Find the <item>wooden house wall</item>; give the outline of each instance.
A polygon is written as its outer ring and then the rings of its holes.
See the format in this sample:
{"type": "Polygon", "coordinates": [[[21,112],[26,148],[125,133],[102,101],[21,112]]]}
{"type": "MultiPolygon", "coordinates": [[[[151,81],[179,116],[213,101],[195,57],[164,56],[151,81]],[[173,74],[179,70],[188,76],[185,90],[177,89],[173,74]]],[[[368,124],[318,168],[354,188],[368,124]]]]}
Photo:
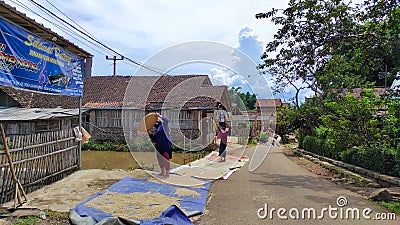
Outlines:
{"type": "MultiPolygon", "coordinates": [[[[100,141],[112,141],[125,142],[125,137],[128,139],[136,135],[138,126],[141,119],[145,116],[146,112],[143,110],[127,109],[123,110],[119,109],[99,109],[91,111],[86,114],[84,127],[88,130],[91,135],[93,140],[100,141]],[[122,127],[129,128],[124,131],[122,127]]],[[[182,134],[189,139],[197,139],[204,131],[209,130],[211,126],[208,126],[206,130],[202,131],[203,127],[201,120],[203,114],[201,110],[163,110],[162,112],[158,111],[154,111],[164,114],[169,120],[169,126],[171,130],[171,134],[172,138],[182,136],[182,134]]]]}
{"type": "Polygon", "coordinates": [[[257,109],[260,114],[264,116],[266,116],[275,117],[276,115],[277,108],[273,107],[260,107],[257,109]]]}
{"type": "Polygon", "coordinates": [[[85,115],[85,122],[84,126],[87,131],[91,134],[93,140],[98,141],[106,141],[125,142],[125,139],[123,131],[122,120],[122,110],[120,109],[110,110],[93,110],[86,114],[85,115]]]}
{"type": "Polygon", "coordinates": [[[71,117],[59,119],[40,120],[24,121],[7,121],[3,122],[5,127],[5,132],[9,135],[15,136],[16,135],[25,135],[46,132],[53,131],[57,131],[61,130],[70,129],[79,125],[79,121],[78,116],[74,117],[71,117]]]}

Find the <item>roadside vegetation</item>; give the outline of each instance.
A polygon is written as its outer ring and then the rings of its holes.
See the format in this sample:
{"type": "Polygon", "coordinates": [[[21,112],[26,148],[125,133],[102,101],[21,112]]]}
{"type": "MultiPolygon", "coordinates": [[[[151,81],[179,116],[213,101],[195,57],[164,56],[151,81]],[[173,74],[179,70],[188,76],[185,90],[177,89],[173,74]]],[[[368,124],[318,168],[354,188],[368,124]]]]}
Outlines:
{"type": "Polygon", "coordinates": [[[396,201],[392,202],[380,202],[379,204],[384,207],[394,212],[398,215],[400,215],[400,201],[396,201]]]}
{"type": "Polygon", "coordinates": [[[110,142],[108,141],[100,143],[101,142],[96,142],[92,140],[89,140],[89,142],[82,145],[82,150],[104,151],[114,151],[129,152],[129,148],[128,145],[121,143],[110,142]]]}
{"type": "Polygon", "coordinates": [[[400,69],[400,8],[397,1],[367,1],[357,4],[348,4],[348,1],[339,1],[291,0],[287,9],[274,9],[266,13],[257,14],[256,17],[270,19],[280,27],[273,40],[267,44],[266,49],[262,57],[264,61],[259,67],[261,71],[272,75],[275,82],[274,91],[279,93],[285,88],[291,88],[294,92],[292,106],[280,108],[277,114],[277,133],[283,137],[292,133],[296,134],[300,148],[325,156],[393,176],[400,176],[400,93],[388,90],[400,69]],[[314,94],[302,104],[299,99],[301,92],[307,89],[314,94]],[[375,87],[381,87],[380,91],[375,87]]]}

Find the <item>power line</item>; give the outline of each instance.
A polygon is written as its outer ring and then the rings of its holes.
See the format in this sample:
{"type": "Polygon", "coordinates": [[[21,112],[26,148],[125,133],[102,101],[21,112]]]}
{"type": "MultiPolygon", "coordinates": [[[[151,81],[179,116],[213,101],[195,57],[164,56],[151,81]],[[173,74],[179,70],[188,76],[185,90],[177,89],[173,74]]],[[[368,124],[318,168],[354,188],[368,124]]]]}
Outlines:
{"type": "Polygon", "coordinates": [[[102,46],[107,49],[117,54],[114,50],[107,46],[103,43],[99,41],[91,36],[80,30],[73,25],[68,22],[62,18],[58,16],[51,11],[49,10],[45,7],[33,0],[29,0],[30,2],[40,9],[45,12],[52,17],[57,19],[62,22],[68,25],[74,29],[75,30],[87,37],[91,40],[102,46]]]}
{"type": "Polygon", "coordinates": [[[71,18],[66,14],[63,12],[57,7],[49,1],[48,0],[44,0],[59,12],[67,18],[76,25],[88,34],[92,36],[94,36],[84,28],[77,23],[71,18]]]}
{"type": "MultiPolygon", "coordinates": [[[[79,37],[80,38],[91,44],[99,49],[100,49],[104,52],[101,52],[92,47],[79,39],[76,39],[76,40],[93,50],[101,54],[105,55],[109,53],[110,53],[110,51],[105,49],[97,44],[91,41],[79,34],[67,27],[63,26],[61,26],[52,21],[51,21],[48,19],[39,14],[22,3],[18,0],[15,0],[18,2],[14,2],[13,0],[10,0],[10,1],[19,6],[22,8],[23,8],[41,18],[48,22],[59,29],[70,35],[71,35],[71,37],[75,36],[75,38],[79,37]]],[[[44,12],[50,16],[49,14],[44,11],[44,12]]]]}
{"type": "Polygon", "coordinates": [[[106,58],[106,60],[113,60],[113,76],[116,76],[116,62],[120,60],[124,60],[124,59],[123,55],[121,58],[116,58],[118,57],[114,56],[112,58],[107,55],[106,58]]]}
{"type": "MultiPolygon", "coordinates": [[[[29,0],[31,3],[42,9],[51,14],[52,17],[56,18],[74,29],[75,30],[87,37],[93,41],[97,43],[107,49],[111,51],[117,55],[124,58],[138,66],[142,67],[148,70],[158,73],[160,73],[160,72],[136,61],[127,57],[116,51],[102,42],[100,41],[88,34],[79,29],[75,26],[70,23],[52,12],[45,7],[33,0],[29,0]]],[[[162,73],[160,74],[162,75],[166,75],[168,74],[162,73]]]]}

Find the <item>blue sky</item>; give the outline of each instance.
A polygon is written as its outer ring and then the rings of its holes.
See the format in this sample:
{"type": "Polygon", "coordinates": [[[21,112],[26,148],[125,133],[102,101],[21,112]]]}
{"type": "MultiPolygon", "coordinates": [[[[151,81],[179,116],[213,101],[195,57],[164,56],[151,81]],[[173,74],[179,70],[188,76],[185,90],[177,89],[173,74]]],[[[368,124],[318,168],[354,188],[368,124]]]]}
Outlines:
{"type": "MultiPolygon", "coordinates": [[[[97,39],[118,52],[138,62],[145,62],[154,55],[171,46],[194,41],[206,41],[220,43],[238,50],[249,56],[256,64],[260,63],[260,56],[266,43],[272,40],[277,28],[273,23],[266,19],[257,21],[255,14],[268,11],[273,8],[286,8],[288,0],[277,1],[263,0],[221,0],[217,1],[205,0],[195,0],[189,1],[179,0],[169,1],[153,0],[149,1],[129,0],[71,0],[67,1],[59,0],[48,1],[44,0],[35,0],[64,19],[69,20],[48,3],[50,2],[97,39]]],[[[100,50],[82,39],[76,38],[56,27],[41,17],[49,18],[45,13],[28,1],[21,1],[27,8],[21,5],[15,0],[5,0],[5,2],[73,42],[82,48],[94,54],[92,75],[111,75],[113,71],[112,61],[105,60],[106,55],[113,56],[113,53],[100,50]]],[[[179,66],[168,72],[186,74],[208,74],[219,83],[223,83],[230,86],[242,86],[243,90],[250,90],[239,77],[244,75],[236,74],[223,66],[201,63],[193,63],[179,66]]],[[[138,68],[127,62],[117,61],[117,75],[133,75],[138,68]]],[[[277,97],[288,99],[290,95],[286,94],[277,97]]],[[[272,83],[270,77],[266,77],[268,83],[272,83]]],[[[164,70],[171,68],[158,68],[164,70]]],[[[257,74],[251,74],[255,76],[262,76],[257,74]]],[[[262,94],[260,90],[257,94],[262,94]]]]}

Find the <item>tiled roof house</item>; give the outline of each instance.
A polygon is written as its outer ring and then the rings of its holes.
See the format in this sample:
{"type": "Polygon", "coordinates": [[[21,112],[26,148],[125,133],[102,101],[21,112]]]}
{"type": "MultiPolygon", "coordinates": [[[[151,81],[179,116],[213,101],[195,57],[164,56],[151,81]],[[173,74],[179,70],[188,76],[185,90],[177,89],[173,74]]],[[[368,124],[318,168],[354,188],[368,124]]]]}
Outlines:
{"type": "Polygon", "coordinates": [[[174,130],[178,130],[191,138],[196,138],[202,131],[211,129],[211,125],[206,127],[201,121],[206,117],[212,117],[214,111],[221,103],[228,112],[231,108],[231,105],[226,86],[213,86],[207,75],[179,75],[175,76],[95,76],[85,79],[83,97],[83,108],[88,111],[85,120],[85,126],[96,140],[112,140],[123,141],[126,136],[132,136],[126,132],[134,132],[137,127],[140,120],[147,112],[160,112],[165,115],[170,119],[170,128],[174,130]],[[125,127],[125,134],[123,129],[125,127]]]}

